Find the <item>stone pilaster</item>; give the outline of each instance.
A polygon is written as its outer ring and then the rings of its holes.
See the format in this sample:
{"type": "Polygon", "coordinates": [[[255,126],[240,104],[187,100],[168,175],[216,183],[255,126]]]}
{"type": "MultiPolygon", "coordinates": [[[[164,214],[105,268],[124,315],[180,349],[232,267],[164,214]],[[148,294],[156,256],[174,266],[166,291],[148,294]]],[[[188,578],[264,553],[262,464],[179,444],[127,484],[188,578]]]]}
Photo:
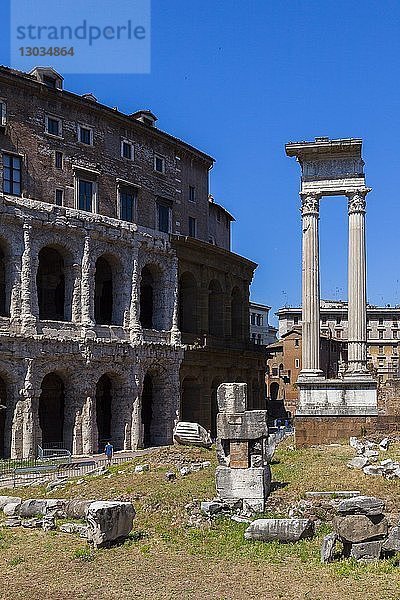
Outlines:
{"type": "Polygon", "coordinates": [[[33,268],[33,264],[31,246],[31,236],[32,226],[26,222],[23,226],[24,249],[22,254],[21,275],[21,310],[22,332],[26,334],[32,334],[36,333],[36,323],[37,319],[34,313],[32,289],[35,271],[33,268]]]}
{"type": "Polygon", "coordinates": [[[321,376],[320,363],[320,290],[319,267],[319,204],[320,196],[313,194],[301,194],[302,205],[301,209],[302,217],[302,366],[301,377],[321,376]]]}
{"type": "Polygon", "coordinates": [[[90,236],[86,234],[84,242],[84,248],[82,260],[81,279],[81,322],[84,327],[90,327],[94,326],[94,298],[91,292],[91,286],[92,270],[91,266],[92,262],[91,257],[91,245],[90,236]]]}
{"type": "Polygon", "coordinates": [[[173,310],[172,316],[171,337],[170,341],[172,345],[181,344],[181,336],[179,328],[179,294],[178,271],[178,263],[177,258],[171,266],[171,271],[170,275],[172,284],[173,310]]]}
{"type": "Polygon", "coordinates": [[[143,332],[140,320],[140,279],[138,250],[136,248],[133,257],[132,281],[131,290],[131,297],[129,315],[130,336],[132,341],[141,342],[143,338],[143,332]]]}
{"type": "Polygon", "coordinates": [[[368,374],[366,355],[367,325],[366,320],[366,257],[365,234],[365,219],[366,195],[370,190],[366,188],[348,194],[349,233],[348,260],[348,375],[368,374]]]}

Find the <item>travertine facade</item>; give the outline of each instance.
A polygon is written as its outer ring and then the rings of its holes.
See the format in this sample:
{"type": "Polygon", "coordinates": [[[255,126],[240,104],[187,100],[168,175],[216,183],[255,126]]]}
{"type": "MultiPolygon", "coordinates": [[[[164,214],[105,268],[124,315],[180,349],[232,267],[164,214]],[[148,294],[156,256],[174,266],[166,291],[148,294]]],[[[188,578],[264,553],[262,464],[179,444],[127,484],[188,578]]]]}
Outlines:
{"type": "Polygon", "coordinates": [[[210,376],[210,369],[220,370],[221,381],[226,380],[228,363],[233,380],[262,381],[262,362],[256,352],[245,354],[248,335],[248,289],[256,265],[230,252],[230,215],[220,205],[210,206],[208,176],[213,158],[155,127],[156,117],[148,110],[127,115],[98,103],[92,95],[81,96],[62,90],[62,78],[50,68],[36,68],[30,75],[0,67],[0,81],[0,319],[0,456],[26,457],[36,454],[37,445],[67,448],[76,454],[96,452],[110,438],[117,450],[171,443],[174,423],[186,408],[209,428],[214,415],[211,406],[210,378],[203,381],[194,395],[190,385],[195,378],[193,358],[198,352],[210,376]],[[199,278],[200,317],[194,322],[190,270],[199,278]],[[181,331],[194,333],[196,338],[182,341],[181,331]],[[213,348],[223,348],[227,356],[222,362],[213,348]],[[214,216],[220,230],[210,239],[214,216]],[[244,359],[245,373],[232,371],[244,359]],[[191,246],[197,247],[194,263],[191,246]]]}

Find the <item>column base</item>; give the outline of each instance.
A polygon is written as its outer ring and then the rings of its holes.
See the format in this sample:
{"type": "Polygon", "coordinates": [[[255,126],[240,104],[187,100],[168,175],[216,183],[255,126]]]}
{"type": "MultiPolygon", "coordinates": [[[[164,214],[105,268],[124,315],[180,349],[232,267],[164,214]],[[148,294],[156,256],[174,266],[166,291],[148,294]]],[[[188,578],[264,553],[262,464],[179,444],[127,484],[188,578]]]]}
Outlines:
{"type": "Polygon", "coordinates": [[[324,378],[324,374],[322,370],[318,369],[302,369],[299,374],[298,379],[301,380],[307,380],[311,378],[324,378]]]}

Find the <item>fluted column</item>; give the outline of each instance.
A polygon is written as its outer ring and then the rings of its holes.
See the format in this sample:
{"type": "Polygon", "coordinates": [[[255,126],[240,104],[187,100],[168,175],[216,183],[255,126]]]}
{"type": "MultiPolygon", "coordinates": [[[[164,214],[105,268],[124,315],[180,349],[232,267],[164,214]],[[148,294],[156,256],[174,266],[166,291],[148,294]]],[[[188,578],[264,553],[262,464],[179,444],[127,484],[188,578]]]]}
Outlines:
{"type": "Polygon", "coordinates": [[[366,256],[365,233],[365,211],[366,203],[365,198],[370,189],[366,188],[354,192],[348,195],[349,231],[348,260],[348,374],[353,375],[367,373],[366,346],[367,337],[366,308],[366,256]]]}
{"type": "Polygon", "coordinates": [[[319,268],[319,204],[320,196],[316,194],[301,194],[302,204],[301,210],[302,214],[302,370],[300,376],[305,377],[323,376],[320,367],[320,291],[319,268]]]}

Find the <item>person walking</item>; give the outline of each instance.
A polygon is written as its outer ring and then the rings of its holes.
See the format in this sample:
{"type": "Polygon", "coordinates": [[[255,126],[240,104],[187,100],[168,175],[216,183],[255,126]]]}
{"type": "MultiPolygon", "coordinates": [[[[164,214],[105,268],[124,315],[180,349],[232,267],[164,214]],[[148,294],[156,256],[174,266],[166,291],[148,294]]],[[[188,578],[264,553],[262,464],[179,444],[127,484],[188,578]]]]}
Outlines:
{"type": "Polygon", "coordinates": [[[111,467],[112,461],[114,450],[113,445],[108,441],[105,447],[105,453],[107,460],[107,465],[111,467]]]}

